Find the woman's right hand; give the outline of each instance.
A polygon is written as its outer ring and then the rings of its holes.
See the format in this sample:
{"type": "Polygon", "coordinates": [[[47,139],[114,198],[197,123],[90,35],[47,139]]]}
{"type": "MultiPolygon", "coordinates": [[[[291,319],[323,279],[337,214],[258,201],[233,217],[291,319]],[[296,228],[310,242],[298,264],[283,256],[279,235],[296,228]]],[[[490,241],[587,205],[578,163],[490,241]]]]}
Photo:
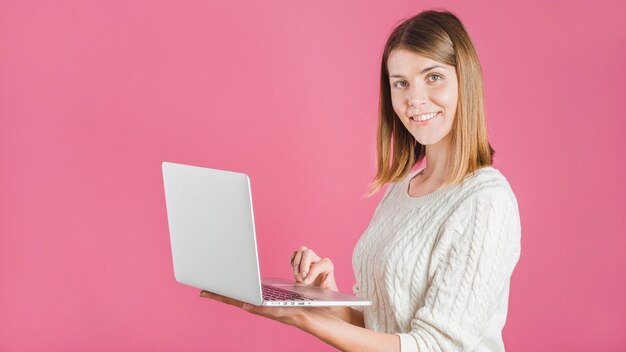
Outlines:
{"type": "Polygon", "coordinates": [[[293,274],[296,281],[314,285],[319,287],[338,292],[338,289],[334,277],[334,266],[332,262],[329,258],[321,258],[315,254],[312,250],[304,246],[302,246],[291,255],[290,262],[293,270],[293,274]]]}

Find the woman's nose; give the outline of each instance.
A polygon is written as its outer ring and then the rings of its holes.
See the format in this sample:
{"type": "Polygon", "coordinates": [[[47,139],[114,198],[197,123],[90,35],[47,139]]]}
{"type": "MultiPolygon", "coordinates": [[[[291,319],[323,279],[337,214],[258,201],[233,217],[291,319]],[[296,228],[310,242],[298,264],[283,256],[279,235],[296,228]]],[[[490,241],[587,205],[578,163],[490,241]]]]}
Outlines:
{"type": "Polygon", "coordinates": [[[411,105],[415,107],[418,107],[425,104],[427,100],[427,96],[423,92],[421,93],[416,93],[412,94],[409,98],[409,105],[411,105]]]}
{"type": "Polygon", "coordinates": [[[428,97],[427,95],[426,90],[421,87],[413,87],[410,92],[409,99],[409,105],[411,105],[415,107],[420,107],[418,106],[423,105],[428,101],[428,97]]]}

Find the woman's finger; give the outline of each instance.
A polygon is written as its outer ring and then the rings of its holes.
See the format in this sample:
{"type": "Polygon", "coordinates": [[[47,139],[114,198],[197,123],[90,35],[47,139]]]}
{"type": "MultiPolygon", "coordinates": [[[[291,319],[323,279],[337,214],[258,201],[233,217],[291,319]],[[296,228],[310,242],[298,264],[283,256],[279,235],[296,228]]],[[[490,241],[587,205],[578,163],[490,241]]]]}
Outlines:
{"type": "Polygon", "coordinates": [[[301,246],[296,252],[293,262],[293,273],[294,277],[298,275],[299,273],[300,260],[302,255],[302,252],[308,248],[304,246],[301,246]]]}
{"type": "Polygon", "coordinates": [[[334,266],[332,262],[329,258],[324,258],[311,265],[309,274],[306,277],[304,281],[307,285],[311,283],[321,274],[325,279],[328,275],[332,274],[334,270],[334,266]]]}
{"type": "Polygon", "coordinates": [[[224,296],[211,292],[204,290],[200,292],[200,296],[202,297],[209,298],[237,307],[242,308],[245,302],[244,302],[224,296]]]}
{"type": "Polygon", "coordinates": [[[303,251],[302,257],[300,263],[300,275],[303,280],[307,278],[309,274],[311,263],[317,262],[320,258],[316,255],[314,251],[310,249],[303,251]]]}

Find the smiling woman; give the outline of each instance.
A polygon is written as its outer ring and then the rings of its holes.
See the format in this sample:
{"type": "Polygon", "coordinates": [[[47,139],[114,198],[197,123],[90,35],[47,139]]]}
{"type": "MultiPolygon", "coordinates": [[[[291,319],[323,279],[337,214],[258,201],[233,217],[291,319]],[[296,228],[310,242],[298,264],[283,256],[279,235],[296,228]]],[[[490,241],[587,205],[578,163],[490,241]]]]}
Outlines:
{"type": "Polygon", "coordinates": [[[409,50],[397,49],[389,55],[388,64],[390,72],[398,72],[415,67],[415,73],[411,72],[405,75],[395,74],[390,75],[392,100],[394,111],[406,128],[420,145],[433,145],[445,138],[448,138],[455,118],[457,103],[457,78],[454,66],[442,65],[409,50]]]}
{"type": "MultiPolygon", "coordinates": [[[[459,18],[447,11],[426,11],[404,21],[394,29],[387,42],[382,56],[377,144],[378,171],[368,191],[370,196],[389,183],[368,227],[357,243],[352,259],[356,280],[353,290],[358,297],[372,301],[373,305],[362,308],[282,308],[254,307],[232,299],[207,293],[202,295],[299,328],[342,350],[351,351],[504,351],[502,332],[507,316],[510,278],[519,258],[521,229],[517,201],[505,177],[491,165],[493,152],[487,138],[484,109],[482,71],[473,45],[459,18]],[[410,171],[424,160],[427,166],[410,171]]],[[[296,281],[335,290],[334,265],[330,259],[321,257],[303,245],[291,254],[290,261],[296,281]]]]}
{"type": "Polygon", "coordinates": [[[452,149],[449,160],[450,170],[446,176],[445,183],[457,183],[472,172],[482,167],[491,165],[494,151],[488,141],[485,117],[483,79],[481,66],[472,41],[459,19],[449,12],[426,11],[400,24],[391,34],[386,44],[381,63],[379,119],[377,140],[378,156],[378,173],[368,195],[373,194],[390,181],[397,181],[405,177],[413,166],[421,162],[426,156],[426,145],[445,138],[444,144],[452,149]],[[430,119],[429,113],[439,113],[431,123],[419,123],[430,119]],[[406,127],[401,129],[400,122],[406,127]]]}

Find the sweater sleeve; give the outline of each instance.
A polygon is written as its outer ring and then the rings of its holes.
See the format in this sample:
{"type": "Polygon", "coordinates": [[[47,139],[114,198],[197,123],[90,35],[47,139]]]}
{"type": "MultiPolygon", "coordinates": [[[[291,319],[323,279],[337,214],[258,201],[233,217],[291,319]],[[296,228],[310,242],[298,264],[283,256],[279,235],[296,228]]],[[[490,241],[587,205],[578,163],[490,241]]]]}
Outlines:
{"type": "Polygon", "coordinates": [[[465,200],[455,211],[444,225],[442,237],[449,236],[450,241],[440,258],[426,292],[424,304],[418,308],[407,333],[397,333],[401,343],[401,352],[416,351],[424,352],[429,351],[451,352],[456,351],[472,351],[482,339],[490,319],[498,307],[501,296],[508,288],[513,270],[519,258],[521,229],[517,203],[511,190],[491,189],[482,191],[465,200]]]}

